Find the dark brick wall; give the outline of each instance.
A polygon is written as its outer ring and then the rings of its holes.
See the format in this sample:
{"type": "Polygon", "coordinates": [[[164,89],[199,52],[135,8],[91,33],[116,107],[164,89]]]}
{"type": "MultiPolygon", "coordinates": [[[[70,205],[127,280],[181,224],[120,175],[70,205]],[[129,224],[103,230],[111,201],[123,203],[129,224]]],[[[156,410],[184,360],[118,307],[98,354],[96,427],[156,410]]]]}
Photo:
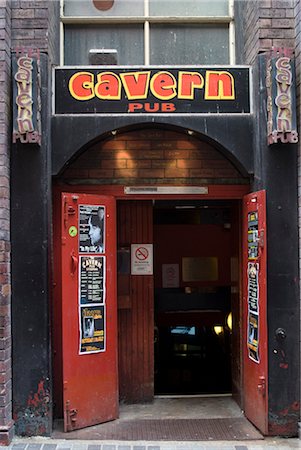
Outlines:
{"type": "Polygon", "coordinates": [[[40,52],[44,52],[48,54],[50,62],[58,64],[59,54],[59,0],[11,0],[12,16],[12,48],[19,47],[35,47],[40,49],[40,52]]]}
{"type": "Polygon", "coordinates": [[[195,138],[186,136],[180,133],[164,130],[144,130],[121,134],[112,139],[101,142],[88,150],[69,166],[62,176],[66,181],[70,179],[79,180],[93,180],[97,183],[108,184],[135,184],[139,183],[152,184],[195,184],[207,182],[212,183],[219,182],[236,183],[240,180],[245,181],[237,169],[218,151],[210,145],[195,138]]]}
{"type": "Polygon", "coordinates": [[[10,132],[9,128],[10,118],[10,91],[8,87],[10,84],[10,75],[11,61],[10,56],[11,34],[11,1],[1,0],[0,3],[0,444],[8,444],[13,432],[12,413],[11,399],[12,395],[11,376],[11,296],[10,241],[10,193],[9,189],[10,175],[9,153],[10,141],[10,132]]]}
{"type": "Polygon", "coordinates": [[[269,50],[273,47],[294,47],[295,43],[295,21],[294,0],[262,0],[258,1],[250,0],[242,1],[243,6],[244,36],[243,35],[244,45],[244,62],[251,65],[255,60],[258,54],[269,50]]]}

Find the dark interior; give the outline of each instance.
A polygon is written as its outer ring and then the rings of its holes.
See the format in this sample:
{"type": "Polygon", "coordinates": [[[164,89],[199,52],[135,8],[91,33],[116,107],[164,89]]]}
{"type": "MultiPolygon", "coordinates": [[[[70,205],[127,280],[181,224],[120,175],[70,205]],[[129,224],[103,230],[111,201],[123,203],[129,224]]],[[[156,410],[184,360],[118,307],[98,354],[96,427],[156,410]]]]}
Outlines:
{"type": "Polygon", "coordinates": [[[155,394],[168,394],[181,395],[230,393],[232,389],[231,367],[232,363],[232,333],[226,320],[232,310],[233,297],[230,289],[237,281],[233,262],[237,256],[237,245],[238,241],[235,208],[235,204],[230,201],[184,201],[156,201],[154,208],[154,251],[155,297],[155,394]]]}

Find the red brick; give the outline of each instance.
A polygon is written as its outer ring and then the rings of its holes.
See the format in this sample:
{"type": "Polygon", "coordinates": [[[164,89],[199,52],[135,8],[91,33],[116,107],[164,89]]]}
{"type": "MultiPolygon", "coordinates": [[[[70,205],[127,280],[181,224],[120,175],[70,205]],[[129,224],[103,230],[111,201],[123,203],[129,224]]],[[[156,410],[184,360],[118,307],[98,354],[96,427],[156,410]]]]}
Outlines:
{"type": "Polygon", "coordinates": [[[114,173],[113,170],[105,169],[93,169],[89,170],[89,177],[92,178],[112,178],[114,173]]]}
{"type": "Polygon", "coordinates": [[[125,159],[113,159],[111,160],[105,160],[101,161],[101,167],[104,169],[124,168],[128,167],[127,166],[127,160],[125,159]]]}
{"type": "Polygon", "coordinates": [[[138,153],[136,153],[136,157],[148,159],[163,159],[164,155],[163,157],[164,154],[162,150],[143,150],[138,153]]]}
{"type": "Polygon", "coordinates": [[[152,163],[152,167],[155,168],[164,168],[166,167],[171,168],[175,168],[177,163],[177,160],[173,159],[169,160],[153,160],[152,163]]]}
{"type": "Polygon", "coordinates": [[[186,150],[165,150],[164,153],[165,158],[170,159],[186,159],[190,157],[190,152],[186,150]]]}
{"type": "Polygon", "coordinates": [[[149,140],[139,140],[135,141],[127,141],[126,144],[126,148],[129,149],[143,149],[147,150],[151,148],[151,141],[149,140]]]}
{"type": "Polygon", "coordinates": [[[140,169],[138,172],[138,176],[141,178],[164,178],[164,169],[140,169]]]}
{"type": "Polygon", "coordinates": [[[152,167],[155,162],[159,162],[156,160],[152,161],[143,159],[139,160],[128,159],[126,162],[126,167],[130,169],[141,168],[148,168],[152,167]]]}
{"type": "Polygon", "coordinates": [[[197,148],[199,144],[199,142],[195,140],[191,141],[193,140],[186,139],[188,140],[178,140],[177,143],[177,147],[178,149],[182,149],[193,150],[197,148]]]}
{"type": "Polygon", "coordinates": [[[215,175],[214,170],[206,169],[190,169],[190,177],[203,178],[213,178],[215,175]]]}
{"type": "Polygon", "coordinates": [[[175,149],[177,144],[176,141],[172,140],[167,141],[163,141],[159,140],[161,141],[152,141],[151,145],[152,149],[175,149]]]}
{"type": "Polygon", "coordinates": [[[180,168],[186,169],[191,168],[198,168],[202,167],[202,161],[199,159],[178,159],[177,162],[177,167],[180,168]]]}
{"type": "Polygon", "coordinates": [[[172,178],[176,178],[180,177],[180,178],[189,176],[189,171],[188,169],[172,168],[168,168],[166,169],[165,170],[165,176],[169,178],[174,177],[172,178]]]}
{"type": "Polygon", "coordinates": [[[116,169],[114,172],[114,177],[117,178],[136,178],[138,173],[137,170],[131,169],[116,169]]]}

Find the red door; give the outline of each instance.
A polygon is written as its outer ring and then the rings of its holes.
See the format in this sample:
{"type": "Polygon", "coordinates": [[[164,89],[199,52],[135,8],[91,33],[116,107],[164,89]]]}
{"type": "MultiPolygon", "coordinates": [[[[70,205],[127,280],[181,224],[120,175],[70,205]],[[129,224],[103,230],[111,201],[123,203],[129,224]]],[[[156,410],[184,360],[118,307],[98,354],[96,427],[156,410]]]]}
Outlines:
{"type": "Polygon", "coordinates": [[[260,191],[245,196],[243,212],[243,256],[243,351],[244,366],[243,371],[244,403],[245,415],[263,434],[267,434],[268,430],[267,425],[268,402],[267,395],[267,373],[268,369],[267,350],[267,313],[266,302],[267,298],[266,289],[266,212],[265,191],[260,191]]]}
{"type": "Polygon", "coordinates": [[[118,417],[117,331],[116,280],[116,215],[114,198],[105,196],[63,193],[62,198],[62,346],[64,425],[65,432],[112,420],[118,417]]]}

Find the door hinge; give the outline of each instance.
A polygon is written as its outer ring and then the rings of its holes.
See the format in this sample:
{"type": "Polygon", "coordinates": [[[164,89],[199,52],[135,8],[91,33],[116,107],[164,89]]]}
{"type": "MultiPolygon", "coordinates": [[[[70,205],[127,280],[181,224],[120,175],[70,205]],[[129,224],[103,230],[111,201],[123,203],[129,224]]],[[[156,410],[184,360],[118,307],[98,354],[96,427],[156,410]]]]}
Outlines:
{"type": "Polygon", "coordinates": [[[78,410],[74,408],[70,408],[70,402],[71,401],[67,400],[65,405],[64,414],[64,430],[65,432],[74,430],[77,418],[77,416],[78,410]]]}
{"type": "Polygon", "coordinates": [[[266,378],[264,376],[260,376],[259,378],[259,382],[257,387],[259,392],[260,393],[261,393],[264,398],[266,395],[266,378]]]}

